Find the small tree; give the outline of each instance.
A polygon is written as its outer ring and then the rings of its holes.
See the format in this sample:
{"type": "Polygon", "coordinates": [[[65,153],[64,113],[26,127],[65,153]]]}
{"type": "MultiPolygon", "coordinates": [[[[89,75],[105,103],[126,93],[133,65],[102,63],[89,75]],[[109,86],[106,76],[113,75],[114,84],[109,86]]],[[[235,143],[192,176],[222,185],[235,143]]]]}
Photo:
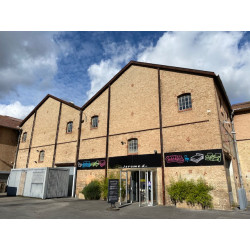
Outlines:
{"type": "Polygon", "coordinates": [[[97,180],[93,180],[95,181],[92,181],[86,186],[84,188],[82,191],[82,192],[87,200],[99,200],[101,196],[101,188],[100,184],[97,180]]]}

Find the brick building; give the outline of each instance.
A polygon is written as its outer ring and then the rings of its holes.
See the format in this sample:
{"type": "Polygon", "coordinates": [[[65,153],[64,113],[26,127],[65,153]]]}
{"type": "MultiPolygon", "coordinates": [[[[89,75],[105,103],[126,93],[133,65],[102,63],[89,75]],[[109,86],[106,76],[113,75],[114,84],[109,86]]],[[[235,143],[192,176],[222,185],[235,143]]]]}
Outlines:
{"type": "Polygon", "coordinates": [[[250,160],[249,156],[250,148],[250,102],[243,102],[245,103],[241,103],[233,105],[232,106],[234,113],[234,123],[236,135],[238,153],[239,155],[240,168],[242,173],[242,176],[244,187],[246,191],[247,199],[250,200],[250,160]]]}
{"type": "MultiPolygon", "coordinates": [[[[13,166],[13,164],[15,160],[16,150],[18,142],[19,131],[18,126],[20,125],[21,121],[20,119],[12,118],[14,117],[4,116],[0,115],[0,185],[2,182],[2,184],[6,183],[9,173],[13,166]]],[[[0,188],[1,191],[4,188],[0,188]]]]}
{"type": "Polygon", "coordinates": [[[101,179],[113,172],[121,173],[121,177],[127,185],[127,201],[139,201],[149,205],[153,203],[164,204],[171,204],[166,188],[172,180],[176,180],[180,178],[193,179],[203,178],[215,188],[212,192],[214,208],[219,209],[229,209],[233,203],[237,203],[237,189],[240,185],[239,175],[235,153],[230,114],[231,106],[219,76],[211,72],[152,64],[131,61],[85,104],[81,108],[50,95],[46,96],[28,116],[21,123],[23,133],[19,148],[16,164],[16,168],[55,167],[77,167],[77,171],[73,175],[76,180],[75,185],[76,196],[92,179],[101,179]]]}

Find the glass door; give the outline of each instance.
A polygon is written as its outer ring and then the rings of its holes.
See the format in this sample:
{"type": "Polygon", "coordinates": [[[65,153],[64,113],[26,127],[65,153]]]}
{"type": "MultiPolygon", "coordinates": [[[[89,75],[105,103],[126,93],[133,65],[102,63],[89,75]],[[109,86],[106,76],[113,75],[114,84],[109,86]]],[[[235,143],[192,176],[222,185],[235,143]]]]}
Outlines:
{"type": "Polygon", "coordinates": [[[154,202],[154,192],[153,171],[139,171],[139,206],[153,206],[154,202]]]}

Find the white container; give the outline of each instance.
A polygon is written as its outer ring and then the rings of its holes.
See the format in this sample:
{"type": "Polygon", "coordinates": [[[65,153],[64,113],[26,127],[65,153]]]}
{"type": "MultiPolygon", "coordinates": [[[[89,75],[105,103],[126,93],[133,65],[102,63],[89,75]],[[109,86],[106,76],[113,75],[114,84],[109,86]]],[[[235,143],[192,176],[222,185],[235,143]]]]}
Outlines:
{"type": "Polygon", "coordinates": [[[44,199],[49,198],[68,197],[69,169],[51,168],[45,167],[47,168],[16,169],[12,169],[7,183],[8,187],[7,188],[7,195],[10,196],[17,196],[15,195],[30,197],[40,198],[44,199]]]}

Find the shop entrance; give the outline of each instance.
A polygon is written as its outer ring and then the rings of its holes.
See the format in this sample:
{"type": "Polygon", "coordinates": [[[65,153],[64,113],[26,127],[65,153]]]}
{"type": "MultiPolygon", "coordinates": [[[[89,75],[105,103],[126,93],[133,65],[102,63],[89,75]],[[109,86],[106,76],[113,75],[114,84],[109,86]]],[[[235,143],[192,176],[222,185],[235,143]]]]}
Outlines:
{"type": "Polygon", "coordinates": [[[131,204],[137,202],[139,203],[139,206],[152,206],[157,204],[157,199],[156,192],[157,194],[156,185],[156,171],[154,170],[121,170],[120,173],[120,184],[121,182],[120,191],[120,205],[126,205],[131,204]]]}

